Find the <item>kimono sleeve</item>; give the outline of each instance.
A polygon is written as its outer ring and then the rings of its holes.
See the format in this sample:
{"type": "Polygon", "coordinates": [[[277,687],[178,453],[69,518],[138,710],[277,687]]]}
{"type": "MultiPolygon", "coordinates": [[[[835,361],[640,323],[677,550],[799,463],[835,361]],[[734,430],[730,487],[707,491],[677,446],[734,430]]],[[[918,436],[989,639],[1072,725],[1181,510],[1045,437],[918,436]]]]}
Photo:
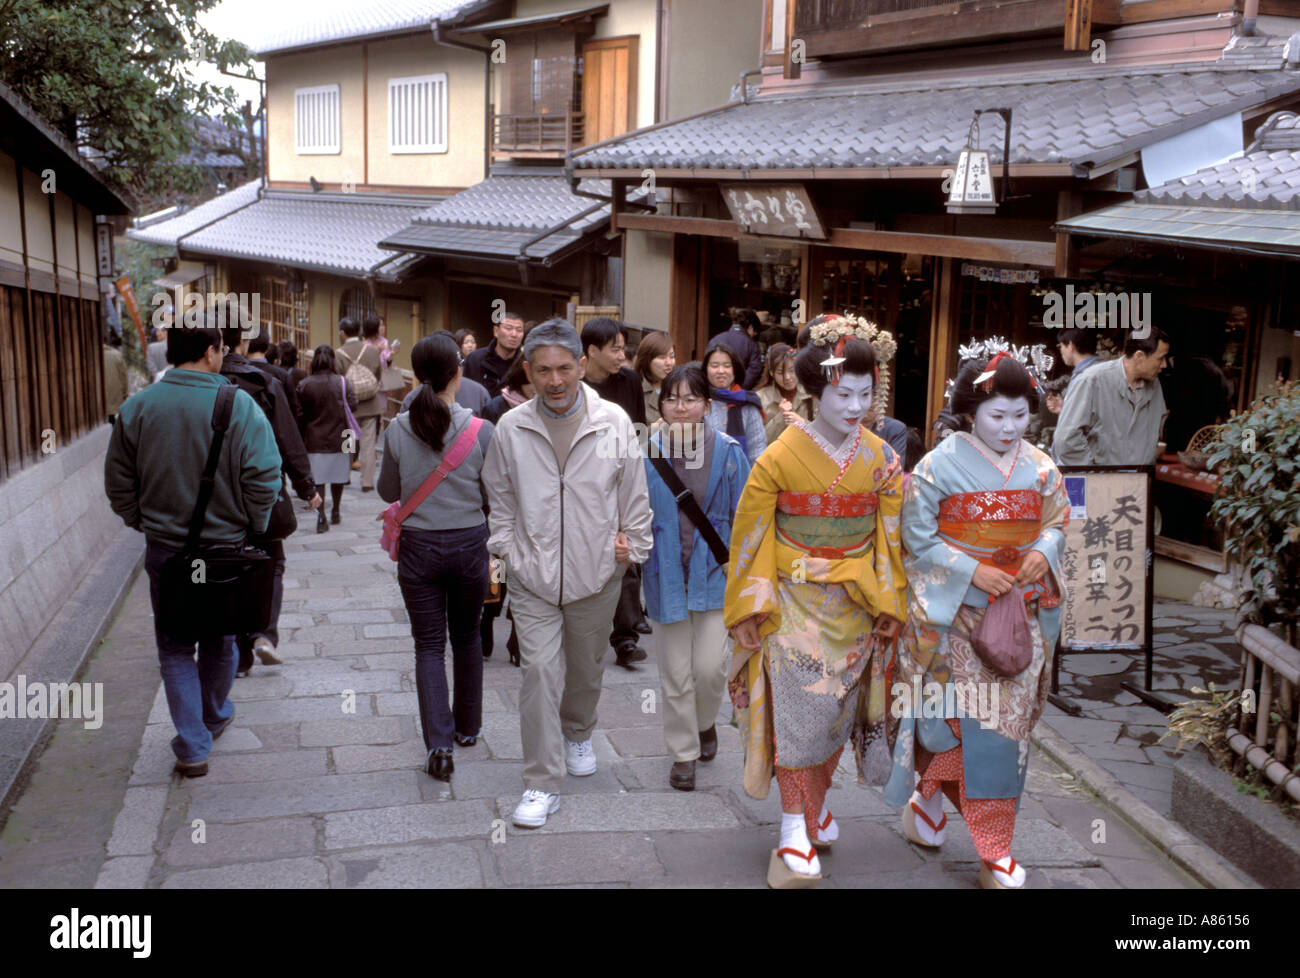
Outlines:
{"type": "Polygon", "coordinates": [[[884,478],[876,490],[879,502],[874,539],[874,566],[879,604],[876,613],[889,615],[902,622],[905,618],[907,579],[902,559],[901,536],[901,514],[903,502],[903,474],[901,460],[888,445],[881,445],[886,464],[884,478]]]}
{"type": "Polygon", "coordinates": [[[1045,456],[1039,460],[1038,484],[1043,497],[1041,515],[1041,534],[1031,549],[1041,552],[1047,558],[1058,595],[1064,592],[1060,574],[1060,566],[1065,547],[1065,528],[1068,523],[1070,503],[1064,484],[1064,479],[1058,468],[1045,456]]]}
{"type": "Polygon", "coordinates": [[[761,630],[765,633],[774,629],[777,610],[776,580],[777,576],[775,522],[776,500],[780,489],[771,453],[767,453],[755,462],[746,481],[736,510],[730,544],[731,563],[724,602],[724,621],[728,628],[755,615],[768,618],[761,630]]]}
{"type": "Polygon", "coordinates": [[[946,494],[935,484],[932,453],[917,465],[910,478],[902,506],[902,542],[909,556],[904,561],[908,580],[915,602],[930,624],[944,627],[951,625],[972,582],[978,563],[974,558],[949,546],[939,537],[937,524],[940,503],[946,494]]]}

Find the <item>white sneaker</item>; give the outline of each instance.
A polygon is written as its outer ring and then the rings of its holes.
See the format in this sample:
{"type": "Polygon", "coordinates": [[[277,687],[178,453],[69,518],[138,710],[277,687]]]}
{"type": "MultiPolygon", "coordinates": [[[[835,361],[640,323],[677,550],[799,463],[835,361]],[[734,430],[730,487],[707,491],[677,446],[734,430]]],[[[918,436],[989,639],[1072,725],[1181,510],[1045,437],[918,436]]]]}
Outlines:
{"type": "Polygon", "coordinates": [[[521,827],[537,828],[545,825],[548,817],[558,809],[559,797],[558,793],[550,793],[536,789],[528,789],[524,793],[521,801],[514,811],[513,818],[514,824],[521,827]]]}
{"type": "Polygon", "coordinates": [[[595,755],[590,740],[576,743],[565,740],[567,770],[570,775],[582,777],[594,774],[597,768],[595,755]]]}

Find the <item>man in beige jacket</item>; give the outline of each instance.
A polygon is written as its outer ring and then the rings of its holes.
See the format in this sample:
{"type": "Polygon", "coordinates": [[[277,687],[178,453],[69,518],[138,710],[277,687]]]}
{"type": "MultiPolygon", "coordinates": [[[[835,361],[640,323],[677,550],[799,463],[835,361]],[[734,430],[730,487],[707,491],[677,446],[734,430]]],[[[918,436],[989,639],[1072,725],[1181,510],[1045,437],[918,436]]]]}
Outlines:
{"type": "Polygon", "coordinates": [[[481,474],[491,507],[489,553],[504,564],[521,653],[523,674],[519,705],[526,791],[512,818],[517,826],[540,827],[557,808],[565,774],[586,777],[597,770],[591,742],[603,677],[601,659],[627,564],[644,562],[652,546],[651,517],[644,466],[632,425],[625,412],[582,383],[586,363],[577,331],[564,319],[552,319],[532,329],[524,343],[525,372],[537,395],[500,418],[481,474]]]}

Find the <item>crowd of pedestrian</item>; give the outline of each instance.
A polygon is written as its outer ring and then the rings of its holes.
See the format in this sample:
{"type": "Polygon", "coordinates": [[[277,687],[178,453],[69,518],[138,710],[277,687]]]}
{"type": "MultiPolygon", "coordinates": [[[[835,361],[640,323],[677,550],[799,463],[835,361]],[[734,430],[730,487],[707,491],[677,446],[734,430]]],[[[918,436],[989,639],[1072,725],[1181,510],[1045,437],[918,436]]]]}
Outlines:
{"type": "MultiPolygon", "coordinates": [[[[336,525],[353,471],[388,504],[384,532],[410,624],[426,773],[450,781],[457,747],[473,745],[481,733],[483,670],[499,616],[510,620],[509,660],[523,672],[519,700],[525,790],[512,820],[537,828],[557,809],[567,776],[591,776],[605,649],[628,670],[646,658],[637,634],[657,631],[670,787],[687,792],[719,748],[715,717],[728,689],[743,728],[746,791],[757,793],[776,777],[785,815],[768,877],[772,885],[804,885],[820,876],[816,856],[839,832],[822,798],[854,722],[860,770],[889,771],[892,798],[919,772],[921,785],[905,806],[904,832],[921,846],[943,841],[940,787],[968,817],[989,885],[1019,886],[1005,808],[971,800],[965,785],[1012,803],[1020,790],[992,760],[1001,742],[956,725],[915,727],[915,753],[884,758],[880,651],[898,639],[905,663],[936,662],[932,636],[945,628],[968,638],[991,601],[1017,587],[1032,595],[1036,642],[1056,628],[1060,464],[1132,464],[1152,461],[1165,408],[1158,379],[1170,345],[1159,329],[1127,341],[1122,358],[1102,361],[1087,330],[1063,333],[1058,349],[1073,373],[1053,388],[1007,354],[962,364],[938,448],[921,460],[916,434],[872,406],[889,354],[862,322],[825,315],[804,326],[792,347],[769,334],[765,355],[754,335],[761,324],[740,312],[697,361],[679,365],[669,336],[650,330],[628,366],[629,328],[613,318],[533,323],[506,311],[482,348],[468,331],[425,336],[410,351],[415,386],[390,413],[383,383],[395,350],[378,315],[339,321],[339,346],[319,345],[302,367],[294,344],[208,327],[170,330],[148,349],[151,372],[161,343],[167,360],[149,388],[128,398],[120,350],[106,344],[106,409],[115,422],[104,473],[114,512],[144,533],[162,674],[174,723],[178,772],[205,775],[209,749],[234,719],[230,684],[256,664],[277,665],[285,540],[298,525],[291,493],[317,513],[317,533],[336,525]],[[270,563],[267,619],[243,634],[202,633],[191,643],[165,631],[159,601],[170,568],[200,542],[270,563]],[[1022,493],[1014,478],[1050,498],[1025,527],[1014,566],[993,568],[943,500],[965,493],[1022,493]],[[1021,440],[1041,397],[1055,399],[1054,458],[1021,440]],[[953,578],[953,602],[929,594],[972,554],[974,570],[953,578]],[[858,682],[871,691],[855,721],[840,694],[858,682]],[[972,477],[981,454],[999,467],[1000,483],[972,477]],[[987,767],[962,769],[961,743],[969,739],[987,767]],[[805,554],[814,579],[789,576],[805,554]],[[814,674],[839,677],[823,690],[814,674]],[[904,503],[904,475],[917,467],[904,503]]],[[[1024,725],[999,734],[1015,746],[1024,725]]]]}

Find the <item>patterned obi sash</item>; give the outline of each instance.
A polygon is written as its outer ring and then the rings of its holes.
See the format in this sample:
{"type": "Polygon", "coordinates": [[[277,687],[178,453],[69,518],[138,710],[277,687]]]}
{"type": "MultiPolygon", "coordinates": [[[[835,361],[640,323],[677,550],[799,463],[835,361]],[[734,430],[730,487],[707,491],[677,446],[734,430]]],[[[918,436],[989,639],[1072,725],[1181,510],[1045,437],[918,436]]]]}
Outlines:
{"type": "Polygon", "coordinates": [[[778,493],[776,509],[776,530],[779,541],[811,556],[829,559],[842,559],[862,556],[872,551],[878,496],[873,493],[811,493],[783,491],[778,493]]]}
{"type": "MultiPolygon", "coordinates": [[[[974,558],[981,564],[998,568],[1014,576],[1018,573],[1025,557],[1041,534],[1042,496],[1036,489],[1020,490],[988,490],[955,494],[947,497],[939,504],[938,535],[950,546],[974,558]]],[[[1039,599],[1044,607],[1054,607],[1060,600],[1044,580],[1025,588],[1026,600],[1039,599]]]]}

